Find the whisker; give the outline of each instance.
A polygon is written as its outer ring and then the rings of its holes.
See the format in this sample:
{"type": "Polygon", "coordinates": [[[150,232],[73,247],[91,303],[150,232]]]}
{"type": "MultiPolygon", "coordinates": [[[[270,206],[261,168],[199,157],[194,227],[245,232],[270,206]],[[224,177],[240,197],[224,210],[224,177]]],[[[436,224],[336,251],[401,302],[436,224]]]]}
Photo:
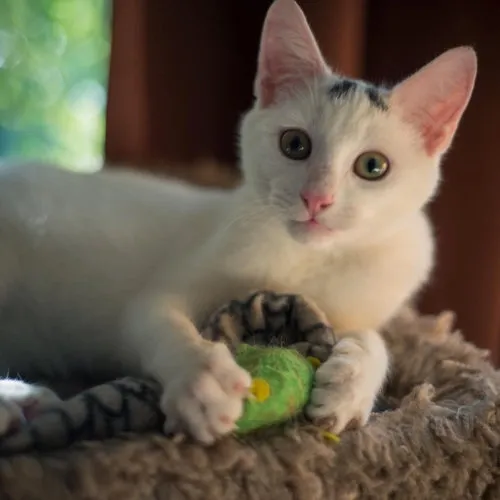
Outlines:
{"type": "Polygon", "coordinates": [[[259,205],[256,210],[252,211],[245,211],[236,216],[234,219],[230,220],[228,224],[221,229],[222,233],[227,231],[236,224],[241,222],[248,223],[257,219],[261,216],[268,215],[270,206],[264,205],[259,205]]]}

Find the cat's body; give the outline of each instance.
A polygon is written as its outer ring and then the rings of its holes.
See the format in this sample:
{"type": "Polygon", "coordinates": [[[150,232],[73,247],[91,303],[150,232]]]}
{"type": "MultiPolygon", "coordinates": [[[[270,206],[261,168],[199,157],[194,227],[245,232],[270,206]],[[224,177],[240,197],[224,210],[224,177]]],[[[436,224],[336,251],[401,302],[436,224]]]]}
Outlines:
{"type": "Polygon", "coordinates": [[[197,248],[205,243],[217,220],[215,213],[222,210],[224,194],[185,186],[180,183],[162,181],[128,172],[108,171],[95,174],[75,174],[47,166],[34,164],[10,166],[0,170],[0,217],[2,221],[3,256],[2,282],[3,286],[0,336],[6,337],[0,357],[1,370],[8,366],[11,372],[27,374],[64,376],[80,367],[96,377],[101,370],[109,371],[113,375],[137,366],[136,353],[133,349],[127,362],[127,348],[120,352],[123,317],[129,302],[160,272],[178,271],[186,257],[186,248],[197,248]],[[58,354],[49,366],[44,348],[48,338],[58,354]],[[33,352],[26,357],[26,350],[31,348],[33,352]],[[57,367],[54,373],[43,373],[57,367]]]}
{"type": "Polygon", "coordinates": [[[378,327],[416,290],[427,276],[432,262],[432,241],[425,216],[421,213],[381,240],[348,249],[312,249],[287,237],[282,226],[268,215],[255,217],[255,200],[241,188],[235,191],[209,191],[159,179],[115,171],[93,174],[75,174],[40,165],[21,165],[0,170],[0,216],[4,245],[2,249],[0,328],[0,372],[38,376],[66,376],[75,371],[85,370],[89,375],[120,376],[139,369],[136,349],[123,338],[123,322],[129,306],[142,291],[158,284],[165,295],[171,294],[183,301],[193,320],[199,328],[208,315],[226,301],[245,296],[256,288],[303,294],[312,299],[328,316],[336,331],[378,327]],[[394,276],[394,267],[402,271],[394,276]]]}
{"type": "MultiPolygon", "coordinates": [[[[326,66],[304,17],[293,0],[276,0],[268,14],[263,32],[255,90],[256,103],[241,125],[241,164],[246,181],[233,192],[211,192],[126,173],[115,172],[80,175],[34,166],[7,168],[0,173],[0,371],[68,377],[81,371],[108,377],[139,373],[155,376],[166,389],[161,404],[167,416],[167,429],[182,430],[207,443],[233,429],[251,382],[248,374],[237,366],[225,345],[202,341],[198,330],[208,315],[220,305],[259,288],[304,295],[323,310],[339,338],[330,359],[319,369],[307,414],[316,419],[330,419],[334,431],[341,431],[351,422],[365,423],[388,370],[387,352],[377,330],[427,280],[433,261],[433,238],[423,209],[438,187],[440,157],[447,150],[472,91],[476,68],[475,52],[465,47],[449,51],[390,91],[339,77],[326,66]]],[[[4,414],[0,404],[0,433],[17,415],[10,405],[4,414]]],[[[13,402],[22,408],[25,397],[13,402]]]]}

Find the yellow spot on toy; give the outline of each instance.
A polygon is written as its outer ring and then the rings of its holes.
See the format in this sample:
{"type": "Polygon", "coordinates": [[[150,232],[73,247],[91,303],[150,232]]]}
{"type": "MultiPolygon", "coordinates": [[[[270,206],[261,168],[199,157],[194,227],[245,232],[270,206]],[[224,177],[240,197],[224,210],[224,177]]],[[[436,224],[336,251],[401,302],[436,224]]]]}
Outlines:
{"type": "Polygon", "coordinates": [[[265,380],[261,378],[256,378],[252,380],[251,393],[254,399],[259,402],[263,402],[269,398],[270,394],[270,387],[269,383],[265,380]]]}
{"type": "Polygon", "coordinates": [[[321,433],[324,438],[328,440],[332,441],[336,443],[340,442],[340,437],[337,435],[327,431],[322,430],[321,433]]]}
{"type": "Polygon", "coordinates": [[[309,356],[306,358],[315,369],[319,368],[320,364],[321,366],[321,361],[317,358],[312,356],[309,356]]]}

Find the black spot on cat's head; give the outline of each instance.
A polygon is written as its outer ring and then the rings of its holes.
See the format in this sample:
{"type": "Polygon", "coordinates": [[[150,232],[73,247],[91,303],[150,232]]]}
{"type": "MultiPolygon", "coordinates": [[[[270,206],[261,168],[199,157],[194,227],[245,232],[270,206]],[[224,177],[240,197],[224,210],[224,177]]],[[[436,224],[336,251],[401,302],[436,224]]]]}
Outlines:
{"type": "Polygon", "coordinates": [[[364,90],[366,95],[369,100],[371,105],[378,109],[382,111],[388,111],[388,106],[381,93],[377,88],[371,86],[367,86],[364,90]]]}
{"type": "Polygon", "coordinates": [[[384,111],[388,111],[388,106],[384,98],[382,91],[373,86],[347,79],[341,79],[332,84],[328,90],[328,95],[333,99],[344,99],[357,91],[363,92],[366,96],[372,106],[379,110],[384,111]]]}
{"type": "Polygon", "coordinates": [[[329,88],[328,93],[331,98],[335,98],[339,99],[346,98],[350,92],[354,92],[357,87],[357,83],[354,81],[346,79],[341,80],[337,81],[329,88]]]}

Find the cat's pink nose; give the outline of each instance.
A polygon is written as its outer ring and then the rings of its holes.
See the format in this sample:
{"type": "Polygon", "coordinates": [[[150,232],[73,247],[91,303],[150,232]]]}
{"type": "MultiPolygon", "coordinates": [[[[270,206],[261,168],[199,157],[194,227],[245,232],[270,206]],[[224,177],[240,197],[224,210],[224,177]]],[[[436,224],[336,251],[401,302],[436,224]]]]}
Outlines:
{"type": "Polygon", "coordinates": [[[306,191],[303,191],[300,196],[309,213],[313,217],[323,211],[329,207],[334,204],[334,198],[333,194],[323,194],[306,191]]]}

